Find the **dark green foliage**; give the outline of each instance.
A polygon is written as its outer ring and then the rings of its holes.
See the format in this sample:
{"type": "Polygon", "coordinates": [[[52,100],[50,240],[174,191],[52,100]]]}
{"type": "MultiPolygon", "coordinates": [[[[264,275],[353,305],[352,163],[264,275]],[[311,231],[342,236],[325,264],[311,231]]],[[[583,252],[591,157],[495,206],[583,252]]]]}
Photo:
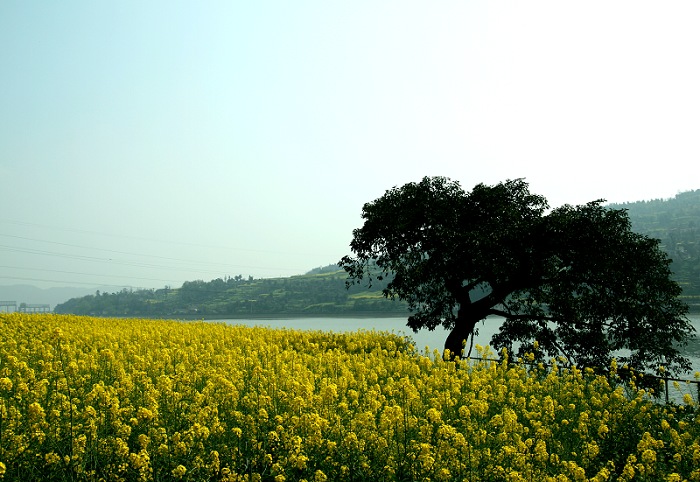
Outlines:
{"type": "Polygon", "coordinates": [[[535,339],[548,355],[563,355],[580,366],[608,367],[614,352],[624,349],[630,353],[618,353],[619,361],[638,370],[657,370],[661,364],[670,372],[688,369],[689,363],[677,350],[694,331],[685,315],[688,307],[678,299],[681,289],[670,277],[669,259],[659,247],[659,241],[632,231],[625,210],[604,208],[601,201],[549,210],[545,198],[530,193],[525,181],[513,180],[493,186],[478,185],[468,194],[457,183],[441,177],[427,179],[391,189],[380,198],[363,206],[364,226],[355,230],[351,248],[356,257],[345,256],[340,263],[349,275],[350,284],[394,276],[384,289],[385,296],[405,300],[411,310],[408,325],[415,330],[442,325],[451,331],[445,345],[452,353],[461,354],[464,342],[474,335],[476,324],[491,314],[507,318],[493,342],[496,347],[529,349],[535,339]]]}

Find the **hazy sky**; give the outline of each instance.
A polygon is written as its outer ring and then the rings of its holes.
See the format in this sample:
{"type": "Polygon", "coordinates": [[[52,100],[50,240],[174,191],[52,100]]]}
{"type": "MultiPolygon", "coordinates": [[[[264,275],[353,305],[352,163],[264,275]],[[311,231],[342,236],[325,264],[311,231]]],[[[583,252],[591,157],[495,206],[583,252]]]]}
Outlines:
{"type": "Polygon", "coordinates": [[[188,280],[235,276],[274,277],[298,274],[335,262],[348,252],[353,228],[361,226],[360,208],[389,188],[433,174],[457,179],[465,188],[523,177],[554,206],[603,198],[613,202],[666,198],[700,185],[700,1],[589,1],[299,1],[133,1],[103,2],[2,0],[0,8],[0,285],[16,284],[93,286],[176,287],[188,280]]]}

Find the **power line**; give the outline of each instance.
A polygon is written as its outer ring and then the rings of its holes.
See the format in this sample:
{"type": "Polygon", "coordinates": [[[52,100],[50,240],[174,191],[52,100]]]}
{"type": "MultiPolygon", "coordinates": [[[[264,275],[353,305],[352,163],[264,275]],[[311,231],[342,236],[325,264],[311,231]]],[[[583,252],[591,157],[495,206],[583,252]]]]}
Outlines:
{"type": "Polygon", "coordinates": [[[190,243],[178,241],[157,239],[123,234],[119,233],[107,233],[96,231],[64,227],[65,226],[52,226],[35,223],[5,219],[0,219],[1,223],[13,224],[22,226],[37,227],[48,229],[61,231],[96,235],[115,238],[136,239],[138,240],[172,244],[194,246],[207,248],[226,249],[231,249],[226,247],[190,243]]]}
{"type": "MultiPolygon", "coordinates": [[[[105,263],[143,268],[173,270],[197,273],[220,273],[222,269],[200,269],[183,266],[177,266],[122,260],[113,258],[100,257],[83,255],[70,254],[53,251],[35,249],[4,245],[0,245],[0,249],[15,252],[19,252],[36,255],[49,256],[59,258],[74,259],[84,261],[105,263]]],[[[279,268],[281,267],[270,268],[259,266],[236,265],[223,263],[219,264],[211,262],[207,263],[198,263],[199,264],[207,264],[218,267],[257,269],[270,269],[288,271],[298,271],[291,268],[279,268]]],[[[192,263],[197,263],[193,260],[192,263]]],[[[141,255],[145,257],[148,255],[141,255]]]]}
{"type": "MultiPolygon", "coordinates": [[[[54,241],[4,234],[0,234],[0,236],[12,238],[39,242],[82,249],[86,249],[111,253],[133,256],[195,264],[202,265],[210,265],[218,267],[248,268],[251,269],[268,269],[263,267],[255,266],[236,265],[228,263],[224,263],[196,260],[189,260],[178,258],[168,257],[157,255],[144,254],[93,247],[79,245],[54,241]]],[[[70,257],[79,259],[83,259],[107,261],[113,262],[114,258],[101,258],[82,255],[74,255],[50,251],[34,250],[27,248],[22,248],[14,246],[0,245],[0,247],[22,252],[37,254],[48,254],[65,257],[70,257]]],[[[273,268],[276,269],[281,269],[289,271],[295,270],[291,268],[273,268]]],[[[157,267],[163,265],[153,265],[157,267]]]]}
{"type": "MultiPolygon", "coordinates": [[[[10,245],[0,243],[0,250],[37,256],[41,256],[112,265],[127,266],[144,269],[176,271],[183,273],[196,273],[213,276],[221,276],[222,271],[255,270],[263,270],[270,272],[297,274],[304,272],[309,267],[301,268],[289,268],[246,265],[186,259],[103,248],[10,234],[0,234],[4,238],[34,242],[80,250],[80,254],[72,253],[61,250],[41,249],[10,245]],[[122,259],[115,257],[110,257],[109,254],[146,258],[145,261],[122,259]],[[107,255],[90,255],[85,252],[107,253],[107,255]],[[148,260],[163,261],[167,263],[153,263],[148,260]]],[[[137,239],[171,244],[263,253],[282,253],[273,251],[249,250],[201,245],[179,242],[170,240],[166,241],[127,235],[115,235],[79,229],[74,229],[63,227],[49,226],[28,222],[0,219],[0,223],[6,223],[25,226],[112,237],[137,239]]],[[[105,276],[104,272],[94,273],[38,268],[26,268],[5,266],[6,268],[90,276],[105,276]]],[[[154,278],[113,275],[107,275],[111,277],[126,278],[173,283],[178,283],[171,280],[165,280],[154,278]]],[[[22,278],[14,277],[0,276],[1,278],[78,284],[74,282],[62,280],[44,280],[27,277],[22,278]]]]}
{"type": "MultiPolygon", "coordinates": [[[[143,290],[151,289],[144,287],[138,287],[130,285],[125,285],[113,284],[85,282],[72,281],[71,284],[85,285],[90,286],[99,286],[115,288],[118,287],[125,288],[129,288],[137,290],[143,290]]],[[[49,283],[65,283],[65,280],[44,279],[38,278],[18,277],[6,276],[0,276],[0,279],[8,279],[26,281],[51,282],[49,283]]]]}
{"type": "MultiPolygon", "coordinates": [[[[168,240],[129,235],[118,233],[108,233],[72,228],[61,226],[52,226],[35,223],[0,218],[0,223],[14,224],[22,226],[37,227],[44,229],[56,230],[76,233],[97,235],[106,237],[130,239],[153,242],[163,244],[167,244],[197,247],[211,249],[215,249],[239,251],[276,254],[291,255],[314,255],[319,253],[306,253],[282,251],[254,249],[202,244],[179,241],[168,239],[168,240]]],[[[87,248],[91,250],[97,248],[87,248]]]]}
{"type": "Polygon", "coordinates": [[[3,234],[0,234],[0,236],[12,238],[39,242],[83,249],[89,249],[97,251],[136,256],[154,258],[175,261],[190,263],[209,264],[214,264],[209,262],[190,260],[154,255],[146,255],[138,253],[128,252],[88,246],[79,245],[67,243],[39,239],[27,237],[3,234]]]}
{"type": "MultiPolygon", "coordinates": [[[[11,269],[25,270],[45,272],[68,274],[82,275],[87,276],[104,276],[104,274],[98,274],[81,272],[61,270],[57,270],[42,268],[31,268],[12,266],[0,265],[0,268],[11,269]]],[[[136,277],[132,276],[120,275],[108,275],[108,277],[113,278],[122,278],[142,280],[149,281],[156,281],[170,283],[175,283],[175,280],[168,280],[156,278],[136,277]]],[[[0,276],[0,278],[6,278],[6,276],[0,276]]]]}

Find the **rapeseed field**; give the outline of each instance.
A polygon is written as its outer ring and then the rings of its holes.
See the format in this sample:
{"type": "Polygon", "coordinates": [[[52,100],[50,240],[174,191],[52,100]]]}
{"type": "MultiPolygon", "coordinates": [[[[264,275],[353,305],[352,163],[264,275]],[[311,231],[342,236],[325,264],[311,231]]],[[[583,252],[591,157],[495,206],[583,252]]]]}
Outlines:
{"type": "Polygon", "coordinates": [[[644,391],[625,388],[591,373],[550,365],[467,360],[456,363],[443,361],[439,353],[415,350],[406,339],[394,334],[370,331],[347,333],[281,330],[210,323],[20,314],[0,314],[0,478],[27,481],[277,481],[667,481],[700,480],[700,424],[696,401],[687,395],[683,404],[667,406],[654,403],[644,391]]]}

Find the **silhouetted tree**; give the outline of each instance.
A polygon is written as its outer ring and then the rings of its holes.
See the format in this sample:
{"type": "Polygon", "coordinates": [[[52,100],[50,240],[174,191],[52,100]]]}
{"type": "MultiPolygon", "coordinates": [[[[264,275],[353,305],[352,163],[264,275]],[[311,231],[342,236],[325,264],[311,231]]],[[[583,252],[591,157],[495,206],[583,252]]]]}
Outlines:
{"type": "Polygon", "coordinates": [[[462,355],[465,341],[473,341],[477,323],[492,314],[506,318],[492,342],[496,348],[520,346],[520,350],[530,350],[535,339],[547,355],[561,355],[580,366],[608,367],[615,352],[625,348],[629,353],[619,354],[618,361],[638,370],[658,370],[661,365],[669,372],[689,369],[690,363],[677,349],[695,331],[686,316],[687,306],[678,299],[680,288],[670,277],[669,260],[655,239],[632,232],[625,210],[604,208],[601,200],[578,206],[567,205],[550,211],[545,198],[531,193],[524,180],[512,180],[492,186],[480,184],[467,194],[458,183],[441,177],[426,177],[420,182],[393,188],[362,208],[363,226],[354,230],[350,247],[355,256],[344,256],[339,263],[349,274],[348,285],[391,277],[383,295],[407,301],[411,313],[407,324],[414,330],[442,325],[450,331],[444,346],[453,354],[462,355]]]}

